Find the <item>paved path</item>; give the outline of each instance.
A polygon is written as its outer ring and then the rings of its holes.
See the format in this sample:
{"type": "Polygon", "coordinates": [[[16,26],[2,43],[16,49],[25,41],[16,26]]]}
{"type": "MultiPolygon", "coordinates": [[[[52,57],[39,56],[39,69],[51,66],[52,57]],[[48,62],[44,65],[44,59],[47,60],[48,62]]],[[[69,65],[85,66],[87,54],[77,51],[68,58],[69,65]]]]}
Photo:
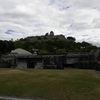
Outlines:
{"type": "Polygon", "coordinates": [[[0,96],[0,100],[48,100],[46,99],[38,99],[40,98],[36,99],[29,99],[25,98],[27,99],[23,98],[19,98],[13,97],[8,97],[0,96]]]}

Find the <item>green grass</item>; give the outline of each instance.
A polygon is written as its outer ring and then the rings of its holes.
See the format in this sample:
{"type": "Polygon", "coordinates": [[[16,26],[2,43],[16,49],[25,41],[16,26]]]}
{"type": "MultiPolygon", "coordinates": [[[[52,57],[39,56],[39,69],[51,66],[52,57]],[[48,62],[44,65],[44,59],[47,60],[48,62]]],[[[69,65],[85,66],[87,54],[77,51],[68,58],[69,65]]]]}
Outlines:
{"type": "Polygon", "coordinates": [[[28,69],[24,70],[18,69],[0,69],[0,95],[3,96],[15,96],[20,97],[37,98],[46,98],[52,100],[100,100],[100,73],[95,72],[97,71],[89,70],[75,70],[77,69],[71,70],[36,70],[28,69]]]}

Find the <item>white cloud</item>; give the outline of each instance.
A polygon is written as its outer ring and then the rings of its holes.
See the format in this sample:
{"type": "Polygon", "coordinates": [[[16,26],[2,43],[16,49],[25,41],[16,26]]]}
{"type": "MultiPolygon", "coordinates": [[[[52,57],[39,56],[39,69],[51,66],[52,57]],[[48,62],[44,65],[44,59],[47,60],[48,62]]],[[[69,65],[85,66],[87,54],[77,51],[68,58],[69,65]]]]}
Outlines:
{"type": "Polygon", "coordinates": [[[100,46],[100,43],[97,42],[100,40],[100,35],[99,37],[100,31],[100,1],[98,0],[0,0],[0,39],[6,39],[8,40],[12,38],[15,40],[15,39],[22,38],[29,36],[36,35],[42,35],[46,33],[46,32],[50,32],[52,29],[55,33],[56,34],[63,34],[67,36],[76,36],[74,37],[78,40],[76,41],[87,41],[100,46]],[[6,34],[4,33],[8,30],[12,30],[15,31],[11,34],[6,34]]]}

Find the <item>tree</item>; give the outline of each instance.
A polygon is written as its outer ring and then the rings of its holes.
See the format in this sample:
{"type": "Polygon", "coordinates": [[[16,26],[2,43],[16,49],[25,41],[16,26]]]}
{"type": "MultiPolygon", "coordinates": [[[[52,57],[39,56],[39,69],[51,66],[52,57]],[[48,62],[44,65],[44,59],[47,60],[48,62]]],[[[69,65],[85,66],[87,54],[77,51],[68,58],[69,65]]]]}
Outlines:
{"type": "Polygon", "coordinates": [[[87,42],[84,41],[81,43],[83,47],[90,46],[91,46],[93,45],[87,42]]]}
{"type": "Polygon", "coordinates": [[[45,36],[48,36],[50,34],[46,33],[45,36]]]}
{"type": "Polygon", "coordinates": [[[41,40],[41,37],[39,36],[37,36],[38,40],[41,40]]]}
{"type": "Polygon", "coordinates": [[[13,50],[15,49],[15,45],[13,41],[8,41],[8,51],[9,53],[13,50]]]}
{"type": "Polygon", "coordinates": [[[67,37],[67,40],[75,42],[77,40],[73,37],[67,37]]]}
{"type": "Polygon", "coordinates": [[[18,40],[16,41],[15,41],[14,45],[15,43],[15,48],[23,48],[24,50],[24,44],[25,42],[18,40]]]}
{"type": "Polygon", "coordinates": [[[41,50],[40,49],[39,54],[44,54],[42,55],[48,54],[48,51],[46,50],[41,50]]]}
{"type": "Polygon", "coordinates": [[[66,49],[57,49],[56,53],[59,54],[66,54],[66,49]]]}
{"type": "Polygon", "coordinates": [[[7,42],[5,42],[1,40],[0,41],[0,52],[1,54],[5,54],[7,52],[8,48],[6,47],[8,47],[6,43],[7,42]]]}

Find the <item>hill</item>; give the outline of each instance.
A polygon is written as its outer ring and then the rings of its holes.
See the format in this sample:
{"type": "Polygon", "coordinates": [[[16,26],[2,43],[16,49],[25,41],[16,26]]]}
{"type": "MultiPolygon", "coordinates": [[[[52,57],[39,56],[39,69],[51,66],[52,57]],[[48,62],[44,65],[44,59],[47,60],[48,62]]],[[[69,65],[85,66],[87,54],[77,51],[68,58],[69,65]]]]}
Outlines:
{"type": "Polygon", "coordinates": [[[36,36],[31,36],[24,39],[25,41],[30,42],[45,41],[49,41],[48,40],[50,41],[57,40],[66,40],[65,36],[61,34],[62,35],[51,35],[47,34],[49,35],[36,36]]]}
{"type": "Polygon", "coordinates": [[[68,52],[90,52],[91,50],[98,49],[98,47],[89,43],[84,41],[82,42],[76,42],[76,39],[73,37],[65,37],[65,36],[61,34],[62,35],[54,35],[54,33],[52,30],[49,35],[49,33],[44,34],[46,35],[38,36],[32,36],[24,38],[18,39],[20,40],[12,41],[4,41],[0,40],[0,54],[3,54],[11,52],[11,50],[13,50],[17,48],[21,48],[31,52],[32,53],[34,53],[34,50],[38,50],[38,54],[66,54],[68,52]]]}
{"type": "Polygon", "coordinates": [[[70,37],[70,36],[66,38],[65,36],[61,34],[62,35],[54,35],[54,33],[52,30],[49,35],[49,33],[44,34],[46,35],[38,36],[32,36],[22,39],[15,41],[15,47],[18,48],[22,48],[27,50],[33,52],[32,49],[37,49],[40,51],[37,53],[42,54],[66,54],[68,52],[89,52],[94,49],[97,49],[97,46],[95,46],[89,43],[84,41],[80,43],[81,42],[76,42],[76,39],[74,37],[70,37]]]}

